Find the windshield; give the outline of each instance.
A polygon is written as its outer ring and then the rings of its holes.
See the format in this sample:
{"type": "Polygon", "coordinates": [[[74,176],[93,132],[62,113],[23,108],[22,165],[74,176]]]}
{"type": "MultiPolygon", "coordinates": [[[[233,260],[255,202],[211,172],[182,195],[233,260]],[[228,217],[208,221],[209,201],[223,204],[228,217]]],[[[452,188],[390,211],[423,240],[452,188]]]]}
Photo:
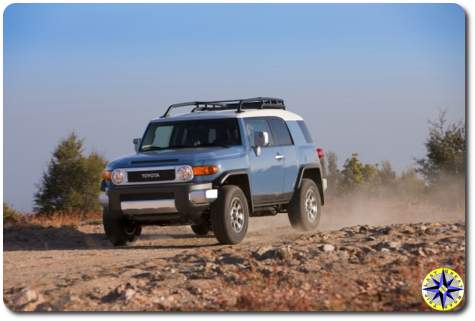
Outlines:
{"type": "Polygon", "coordinates": [[[184,148],[209,147],[227,147],[235,145],[240,145],[241,141],[237,119],[230,118],[226,119],[213,119],[167,122],[163,122],[151,123],[146,130],[140,150],[143,151],[184,148]]]}

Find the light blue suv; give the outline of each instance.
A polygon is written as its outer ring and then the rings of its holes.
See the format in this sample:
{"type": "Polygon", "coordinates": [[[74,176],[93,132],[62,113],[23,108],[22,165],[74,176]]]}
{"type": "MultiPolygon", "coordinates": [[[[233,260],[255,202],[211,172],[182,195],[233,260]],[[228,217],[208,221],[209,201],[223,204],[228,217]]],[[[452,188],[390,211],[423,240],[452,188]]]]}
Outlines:
{"type": "Polygon", "coordinates": [[[317,228],[321,215],[325,197],[326,183],[322,150],[317,148],[307,127],[301,117],[286,110],[283,99],[259,97],[258,98],[218,101],[198,101],[171,105],[163,116],[150,122],[142,138],[134,139],[136,153],[110,162],[103,174],[102,189],[100,200],[103,207],[103,222],[106,235],[114,245],[123,245],[138,238],[144,225],[189,225],[197,235],[205,235],[212,231],[221,244],[237,244],[243,239],[247,231],[250,217],[287,213],[292,226],[304,230],[317,228]],[[174,116],[170,113],[180,107],[188,107],[191,112],[174,116]]]}

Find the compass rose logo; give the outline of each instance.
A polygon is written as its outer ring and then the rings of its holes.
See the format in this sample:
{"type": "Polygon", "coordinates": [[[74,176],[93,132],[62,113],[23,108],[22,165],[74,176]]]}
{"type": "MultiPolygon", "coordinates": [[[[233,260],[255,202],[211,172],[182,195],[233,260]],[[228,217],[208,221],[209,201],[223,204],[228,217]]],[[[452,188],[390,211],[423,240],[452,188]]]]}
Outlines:
{"type": "Polygon", "coordinates": [[[464,292],[464,286],[461,277],[454,271],[448,268],[439,268],[430,272],[425,278],[422,284],[422,295],[426,303],[432,308],[439,311],[446,311],[451,310],[457,306],[462,301],[464,292]]]}

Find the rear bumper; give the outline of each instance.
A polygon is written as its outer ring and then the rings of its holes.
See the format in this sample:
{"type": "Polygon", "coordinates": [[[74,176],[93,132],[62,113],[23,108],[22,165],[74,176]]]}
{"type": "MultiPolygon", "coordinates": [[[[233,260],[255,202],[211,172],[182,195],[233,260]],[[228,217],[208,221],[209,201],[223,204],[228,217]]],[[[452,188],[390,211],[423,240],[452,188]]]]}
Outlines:
{"type": "Polygon", "coordinates": [[[328,186],[327,179],[325,178],[322,179],[322,184],[323,192],[326,192],[327,190],[327,184],[328,186]]]}
{"type": "MultiPolygon", "coordinates": [[[[195,219],[201,215],[218,196],[218,190],[214,189],[211,183],[200,184],[182,183],[176,183],[174,184],[138,185],[116,186],[112,186],[105,192],[100,194],[99,199],[100,203],[114,213],[130,216],[138,216],[151,214],[169,214],[178,213],[180,217],[195,219]]],[[[161,217],[158,215],[154,215],[154,217],[161,217]]]]}

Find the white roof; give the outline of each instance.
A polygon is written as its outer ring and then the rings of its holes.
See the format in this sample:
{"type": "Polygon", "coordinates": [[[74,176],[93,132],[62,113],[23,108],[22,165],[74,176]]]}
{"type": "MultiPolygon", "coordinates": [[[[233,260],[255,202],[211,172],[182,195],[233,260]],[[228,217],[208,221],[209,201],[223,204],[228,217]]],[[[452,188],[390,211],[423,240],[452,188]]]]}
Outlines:
{"type": "Polygon", "coordinates": [[[178,114],[170,116],[166,118],[156,118],[152,120],[155,121],[185,120],[205,119],[218,118],[238,118],[259,117],[272,116],[279,117],[287,121],[295,121],[304,120],[300,116],[296,114],[286,110],[278,109],[246,109],[241,112],[236,112],[236,110],[207,111],[200,111],[192,112],[184,114],[178,114]]]}

